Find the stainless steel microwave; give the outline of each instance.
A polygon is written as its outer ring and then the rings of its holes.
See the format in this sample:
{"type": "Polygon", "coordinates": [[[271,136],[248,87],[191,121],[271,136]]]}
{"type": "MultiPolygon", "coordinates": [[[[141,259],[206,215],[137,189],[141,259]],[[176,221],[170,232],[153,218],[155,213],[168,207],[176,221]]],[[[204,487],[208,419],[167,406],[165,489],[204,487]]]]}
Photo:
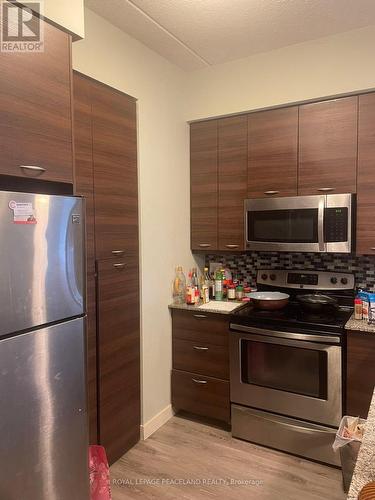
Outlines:
{"type": "Polygon", "coordinates": [[[354,251],[354,231],[353,224],[355,220],[355,194],[330,194],[323,195],[283,197],[268,199],[250,199],[245,201],[245,224],[246,250],[269,251],[314,252],[326,252],[349,253],[354,251]]]}

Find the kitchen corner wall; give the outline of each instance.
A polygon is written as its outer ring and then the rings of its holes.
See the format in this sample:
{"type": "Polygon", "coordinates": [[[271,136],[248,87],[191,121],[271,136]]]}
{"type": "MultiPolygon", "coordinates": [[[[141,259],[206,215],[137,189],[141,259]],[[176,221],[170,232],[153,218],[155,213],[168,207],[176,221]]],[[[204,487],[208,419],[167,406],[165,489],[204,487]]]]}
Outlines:
{"type": "Polygon", "coordinates": [[[249,252],[245,254],[224,255],[216,254],[206,256],[206,264],[208,267],[211,262],[218,262],[223,264],[223,266],[231,270],[233,276],[253,286],[256,284],[256,274],[259,269],[315,270],[341,272],[354,274],[355,278],[356,287],[366,289],[370,291],[375,291],[375,256],[360,256],[340,254],[300,253],[274,252],[249,252]]]}
{"type": "Polygon", "coordinates": [[[141,264],[142,392],[142,420],[145,427],[159,413],[169,416],[170,400],[171,339],[171,323],[168,305],[171,301],[171,286],[176,264],[182,264],[185,269],[194,265],[194,259],[190,251],[189,153],[189,128],[184,119],[181,102],[185,99],[184,92],[185,73],[177,68],[91,11],[85,10],[86,39],[73,43],[73,68],[81,72],[137,98],[138,102],[138,144],[141,264]]]}
{"type": "Polygon", "coordinates": [[[368,27],[285,47],[223,64],[209,67],[189,73],[186,80],[189,90],[186,101],[186,116],[188,120],[193,120],[280,105],[369,89],[375,89],[375,66],[374,62],[375,26],[368,27]]]}
{"type": "MultiPolygon", "coordinates": [[[[151,428],[162,422],[161,415],[167,415],[170,402],[171,324],[167,306],[171,299],[171,285],[174,265],[180,264],[186,269],[194,265],[194,258],[190,252],[189,157],[189,128],[186,121],[344,93],[375,88],[375,67],[373,60],[375,41],[375,27],[373,26],[289,47],[188,73],[184,72],[86,8],[85,13],[85,40],[73,43],[73,66],[79,71],[138,98],[138,132],[141,251],[142,351],[142,422],[151,428]]],[[[249,265],[248,256],[242,256],[245,262],[249,265]]]]}

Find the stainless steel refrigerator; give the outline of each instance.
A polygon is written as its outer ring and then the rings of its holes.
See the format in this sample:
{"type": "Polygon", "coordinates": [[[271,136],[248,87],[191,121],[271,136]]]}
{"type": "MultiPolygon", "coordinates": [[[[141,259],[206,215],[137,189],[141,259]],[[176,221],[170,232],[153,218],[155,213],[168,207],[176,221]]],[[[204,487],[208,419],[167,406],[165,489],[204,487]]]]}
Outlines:
{"type": "Polygon", "coordinates": [[[11,192],[0,192],[0,500],[84,500],[89,498],[87,414],[86,403],[85,332],[85,279],[84,234],[85,226],[83,202],[82,198],[11,192]]]}

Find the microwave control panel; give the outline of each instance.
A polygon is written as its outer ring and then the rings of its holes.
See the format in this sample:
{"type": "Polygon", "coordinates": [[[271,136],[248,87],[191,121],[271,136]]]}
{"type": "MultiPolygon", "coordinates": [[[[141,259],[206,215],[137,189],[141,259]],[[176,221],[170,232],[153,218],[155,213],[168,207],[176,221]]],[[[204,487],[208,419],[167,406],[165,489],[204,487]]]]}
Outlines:
{"type": "Polygon", "coordinates": [[[346,242],[348,239],[348,207],[335,207],[333,208],[325,208],[324,217],[324,239],[326,243],[335,242],[346,242]]]}

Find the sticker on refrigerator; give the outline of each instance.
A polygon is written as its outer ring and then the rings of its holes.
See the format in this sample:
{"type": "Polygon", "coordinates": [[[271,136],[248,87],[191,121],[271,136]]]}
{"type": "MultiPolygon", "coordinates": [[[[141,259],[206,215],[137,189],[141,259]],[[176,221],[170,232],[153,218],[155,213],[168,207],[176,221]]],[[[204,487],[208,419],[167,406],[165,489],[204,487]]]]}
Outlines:
{"type": "Polygon", "coordinates": [[[36,224],[37,222],[32,204],[28,202],[22,203],[13,200],[9,202],[9,207],[13,212],[13,224],[36,224]]]}

